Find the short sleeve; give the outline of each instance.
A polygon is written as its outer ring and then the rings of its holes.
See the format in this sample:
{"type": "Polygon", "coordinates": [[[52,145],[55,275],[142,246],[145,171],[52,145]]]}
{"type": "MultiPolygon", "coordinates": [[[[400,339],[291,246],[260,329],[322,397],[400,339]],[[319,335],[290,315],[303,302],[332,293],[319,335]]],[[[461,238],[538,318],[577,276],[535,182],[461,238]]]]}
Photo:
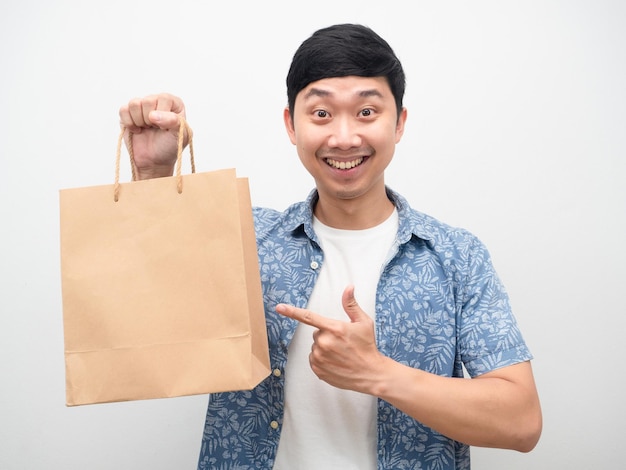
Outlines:
{"type": "Polygon", "coordinates": [[[473,236],[468,245],[461,305],[459,347],[462,361],[469,374],[473,377],[503,367],[532,359],[532,355],[526,345],[511,309],[509,297],[493,266],[491,258],[485,246],[473,236]]]}

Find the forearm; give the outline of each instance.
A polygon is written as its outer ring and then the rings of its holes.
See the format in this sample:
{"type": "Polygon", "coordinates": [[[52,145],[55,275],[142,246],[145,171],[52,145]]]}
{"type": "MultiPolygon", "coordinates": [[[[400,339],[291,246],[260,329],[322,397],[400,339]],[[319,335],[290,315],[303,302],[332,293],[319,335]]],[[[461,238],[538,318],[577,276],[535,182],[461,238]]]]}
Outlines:
{"type": "Polygon", "coordinates": [[[450,438],[473,446],[505,448],[526,452],[532,450],[537,443],[541,430],[541,412],[529,363],[518,364],[474,379],[451,378],[439,376],[405,366],[385,357],[381,372],[372,393],[426,425],[450,438]]]}

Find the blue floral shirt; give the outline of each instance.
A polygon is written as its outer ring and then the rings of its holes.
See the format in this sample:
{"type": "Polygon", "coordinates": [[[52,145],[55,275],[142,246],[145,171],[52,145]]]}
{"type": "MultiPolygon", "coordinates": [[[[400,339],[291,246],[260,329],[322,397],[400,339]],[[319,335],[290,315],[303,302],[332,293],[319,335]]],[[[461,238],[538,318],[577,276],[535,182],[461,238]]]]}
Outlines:
{"type": "MultiPolygon", "coordinates": [[[[487,250],[477,238],[465,230],[453,228],[410,208],[405,199],[388,189],[388,195],[398,210],[399,226],[393,255],[382,272],[376,296],[375,328],[378,348],[384,354],[403,364],[446,377],[463,377],[463,365],[471,377],[532,358],[511,312],[508,297],[493,267],[487,250]]],[[[272,373],[252,391],[225,392],[211,395],[202,442],[198,469],[272,469],[279,442],[284,410],[284,372],[289,344],[298,322],[275,313],[275,306],[281,302],[305,308],[325,258],[312,228],[313,209],[318,194],[314,190],[305,202],[296,203],[283,212],[259,208],[253,209],[267,325],[272,373]]],[[[378,400],[377,438],[378,469],[465,470],[470,468],[469,447],[439,434],[382,400],[378,400]]]]}

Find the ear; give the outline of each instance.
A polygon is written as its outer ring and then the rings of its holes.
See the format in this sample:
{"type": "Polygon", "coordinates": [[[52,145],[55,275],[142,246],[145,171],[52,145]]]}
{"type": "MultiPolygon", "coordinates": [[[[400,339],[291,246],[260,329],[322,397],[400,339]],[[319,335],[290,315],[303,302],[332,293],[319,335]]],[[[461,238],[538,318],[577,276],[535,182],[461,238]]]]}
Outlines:
{"type": "Polygon", "coordinates": [[[290,112],[288,105],[284,110],[283,114],[284,124],[290,140],[292,144],[296,145],[296,138],[294,124],[290,112]]]}
{"type": "Polygon", "coordinates": [[[396,144],[399,143],[403,135],[405,127],[405,125],[407,117],[407,109],[403,107],[396,124],[396,144]]]}

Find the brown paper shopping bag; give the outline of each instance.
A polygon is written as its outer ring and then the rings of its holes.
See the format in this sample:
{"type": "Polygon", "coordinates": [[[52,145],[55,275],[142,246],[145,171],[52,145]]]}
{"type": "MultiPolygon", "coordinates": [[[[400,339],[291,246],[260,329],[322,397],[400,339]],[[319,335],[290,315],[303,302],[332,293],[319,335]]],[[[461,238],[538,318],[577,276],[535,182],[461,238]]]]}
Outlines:
{"type": "Polygon", "coordinates": [[[181,175],[182,121],[176,176],[119,184],[120,137],[118,144],[115,184],[60,190],[61,264],[66,374],[66,402],[68,406],[86,404],[179,396],[252,388],[269,374],[269,355],[248,183],[246,179],[237,178],[233,169],[181,175]]]}

